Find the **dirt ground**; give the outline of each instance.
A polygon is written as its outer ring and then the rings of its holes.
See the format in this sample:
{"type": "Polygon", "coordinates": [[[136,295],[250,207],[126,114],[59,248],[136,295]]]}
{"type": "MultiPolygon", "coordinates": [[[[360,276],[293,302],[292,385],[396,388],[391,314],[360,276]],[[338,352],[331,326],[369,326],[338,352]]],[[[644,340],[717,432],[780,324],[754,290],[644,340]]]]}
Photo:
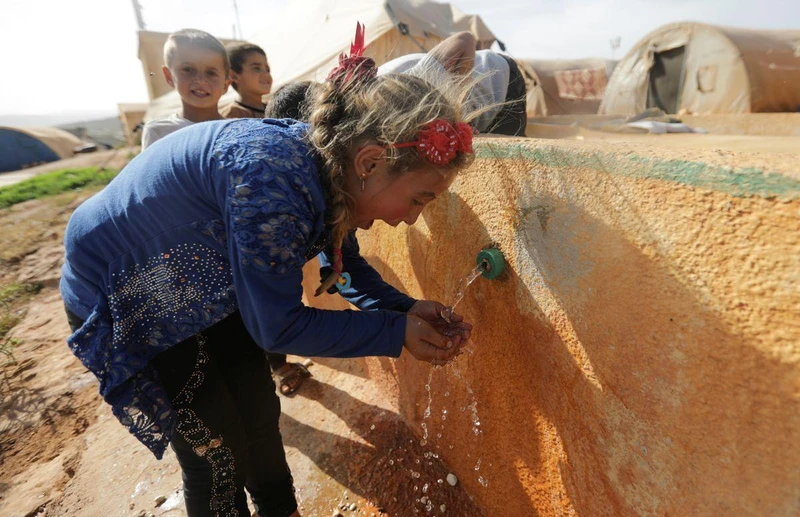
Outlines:
{"type": "Polygon", "coordinates": [[[581,130],[579,136],[586,140],[596,140],[616,142],[629,142],[648,145],[687,149],[698,149],[735,151],[757,153],[767,153],[773,155],[779,153],[797,153],[800,148],[800,137],[794,136],[727,135],[703,134],[624,134],[606,133],[598,131],[581,130]]]}
{"type": "MultiPolygon", "coordinates": [[[[159,462],[118,423],[97,393],[97,382],[70,352],[65,343],[68,329],[57,287],[63,251],[61,240],[70,212],[91,193],[81,192],[27,202],[0,212],[0,287],[15,283],[37,284],[42,289],[30,299],[6,308],[21,319],[8,336],[15,341],[12,361],[0,356],[0,508],[0,516],[184,516],[179,467],[171,451],[159,462]]],[[[448,467],[420,445],[421,430],[410,429],[399,416],[388,389],[378,389],[370,373],[372,361],[319,359],[310,367],[313,376],[293,398],[281,397],[283,412],[281,423],[288,460],[293,473],[303,516],[330,516],[339,510],[343,516],[482,515],[459,484],[452,488],[446,481],[448,467]]],[[[391,361],[382,361],[383,369],[392,369],[391,361]]]]}
{"type": "Polygon", "coordinates": [[[726,114],[681,116],[680,120],[692,127],[705,129],[708,134],[652,134],[616,133],[585,129],[604,120],[613,120],[615,116],[587,115],[544,117],[529,119],[527,136],[534,138],[616,142],[627,142],[657,147],[706,150],[735,151],[744,151],[750,153],[766,153],[772,155],[782,153],[796,153],[800,146],[800,113],[758,113],[756,114],[726,114]]]}

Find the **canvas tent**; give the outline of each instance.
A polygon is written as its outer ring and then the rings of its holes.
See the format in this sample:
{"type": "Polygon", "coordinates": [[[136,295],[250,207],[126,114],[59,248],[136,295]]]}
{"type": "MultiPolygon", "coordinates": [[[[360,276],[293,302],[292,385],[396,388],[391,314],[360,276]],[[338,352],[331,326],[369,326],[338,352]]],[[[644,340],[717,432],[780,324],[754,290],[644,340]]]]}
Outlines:
{"type": "Polygon", "coordinates": [[[700,114],[796,111],[800,106],[800,30],[762,31],[714,26],[697,23],[677,23],[664,26],[645,36],[620,62],[611,78],[599,110],[599,114],[633,115],[651,107],[659,108],[668,113],[685,113],[700,114]]]}
{"type": "MultiPolygon", "coordinates": [[[[396,57],[412,53],[425,52],[451,34],[462,31],[470,31],[476,36],[479,48],[489,48],[496,38],[479,17],[465,14],[453,5],[421,0],[297,0],[289,3],[282,13],[265,24],[265,28],[248,40],[266,50],[274,81],[273,90],[288,82],[307,80],[322,80],[335,63],[339,54],[348,47],[352,40],[357,22],[363,23],[366,28],[367,55],[375,60],[379,65],[396,57]]],[[[174,91],[152,101],[145,118],[150,120],[173,113],[180,108],[180,100],[174,91]]],[[[229,103],[235,94],[231,88],[220,104],[229,103]]]]}
{"type": "Polygon", "coordinates": [[[147,103],[118,103],[119,117],[125,138],[129,145],[134,145],[137,140],[137,127],[142,123],[148,107],[147,103]]]}
{"type": "Polygon", "coordinates": [[[82,144],[78,138],[66,131],[50,127],[34,128],[0,127],[0,172],[13,171],[69,157],[74,154],[74,149],[82,144]]]}
{"type": "Polygon", "coordinates": [[[587,114],[596,114],[603,96],[609,78],[617,62],[600,58],[587,58],[585,59],[559,60],[535,60],[531,59],[517,60],[523,74],[526,78],[528,89],[527,107],[529,117],[560,115],[587,114]]]}

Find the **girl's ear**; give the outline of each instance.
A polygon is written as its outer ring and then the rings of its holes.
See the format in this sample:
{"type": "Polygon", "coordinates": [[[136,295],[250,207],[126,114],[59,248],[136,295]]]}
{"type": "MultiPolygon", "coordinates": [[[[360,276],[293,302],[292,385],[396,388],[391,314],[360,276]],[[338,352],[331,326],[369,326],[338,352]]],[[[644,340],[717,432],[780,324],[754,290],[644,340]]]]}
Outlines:
{"type": "Polygon", "coordinates": [[[354,167],[357,177],[365,179],[377,173],[388,172],[388,163],[384,146],[373,144],[368,144],[357,149],[354,161],[354,167]]]}

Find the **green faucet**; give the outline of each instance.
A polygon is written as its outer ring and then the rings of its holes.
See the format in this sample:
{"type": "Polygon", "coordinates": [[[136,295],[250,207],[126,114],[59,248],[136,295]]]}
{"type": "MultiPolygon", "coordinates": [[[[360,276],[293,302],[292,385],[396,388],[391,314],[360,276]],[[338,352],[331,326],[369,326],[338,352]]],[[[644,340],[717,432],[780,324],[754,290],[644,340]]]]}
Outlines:
{"type": "Polygon", "coordinates": [[[488,279],[495,279],[503,273],[505,269],[505,259],[501,251],[496,248],[487,248],[479,252],[476,259],[476,264],[483,267],[482,276],[488,279]]]}

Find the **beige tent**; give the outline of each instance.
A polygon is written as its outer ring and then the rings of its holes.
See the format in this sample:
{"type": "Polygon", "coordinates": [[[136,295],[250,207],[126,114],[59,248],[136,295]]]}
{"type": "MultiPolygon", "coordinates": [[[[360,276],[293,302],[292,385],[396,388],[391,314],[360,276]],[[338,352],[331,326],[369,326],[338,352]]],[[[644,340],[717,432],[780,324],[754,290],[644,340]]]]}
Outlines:
{"type": "Polygon", "coordinates": [[[678,23],[664,26],[647,35],[621,60],[611,78],[599,110],[599,114],[632,115],[652,106],[669,113],[691,113],[698,114],[796,111],[800,105],[800,31],[761,31],[713,26],[696,23],[678,23]]]}
{"type": "Polygon", "coordinates": [[[527,108],[529,117],[580,114],[596,114],[605,90],[608,80],[617,62],[600,58],[587,58],[570,60],[517,60],[528,86],[527,108]]]}
{"type": "MultiPolygon", "coordinates": [[[[266,51],[274,79],[273,90],[286,83],[305,80],[322,80],[334,65],[339,54],[348,47],[353,38],[357,21],[366,25],[367,55],[375,59],[379,65],[396,57],[412,53],[427,51],[443,39],[456,32],[470,31],[477,37],[479,48],[489,48],[496,38],[479,17],[465,14],[453,5],[421,0],[297,0],[290,3],[280,15],[264,24],[265,29],[248,40],[262,47],[266,51]]],[[[180,109],[180,101],[175,91],[153,100],[145,117],[146,121],[165,116],[180,109]]],[[[234,93],[232,88],[219,104],[224,105],[232,100],[234,93]]]]}
{"type": "Polygon", "coordinates": [[[76,148],[82,145],[82,141],[74,135],[64,130],[53,127],[16,127],[12,128],[3,128],[26,134],[38,140],[46,145],[61,159],[67,158],[73,156],[76,148]]]}
{"type": "Polygon", "coordinates": [[[135,132],[138,125],[143,122],[144,116],[149,105],[145,103],[118,103],[119,117],[125,137],[129,145],[135,145],[137,138],[135,132]]]}

